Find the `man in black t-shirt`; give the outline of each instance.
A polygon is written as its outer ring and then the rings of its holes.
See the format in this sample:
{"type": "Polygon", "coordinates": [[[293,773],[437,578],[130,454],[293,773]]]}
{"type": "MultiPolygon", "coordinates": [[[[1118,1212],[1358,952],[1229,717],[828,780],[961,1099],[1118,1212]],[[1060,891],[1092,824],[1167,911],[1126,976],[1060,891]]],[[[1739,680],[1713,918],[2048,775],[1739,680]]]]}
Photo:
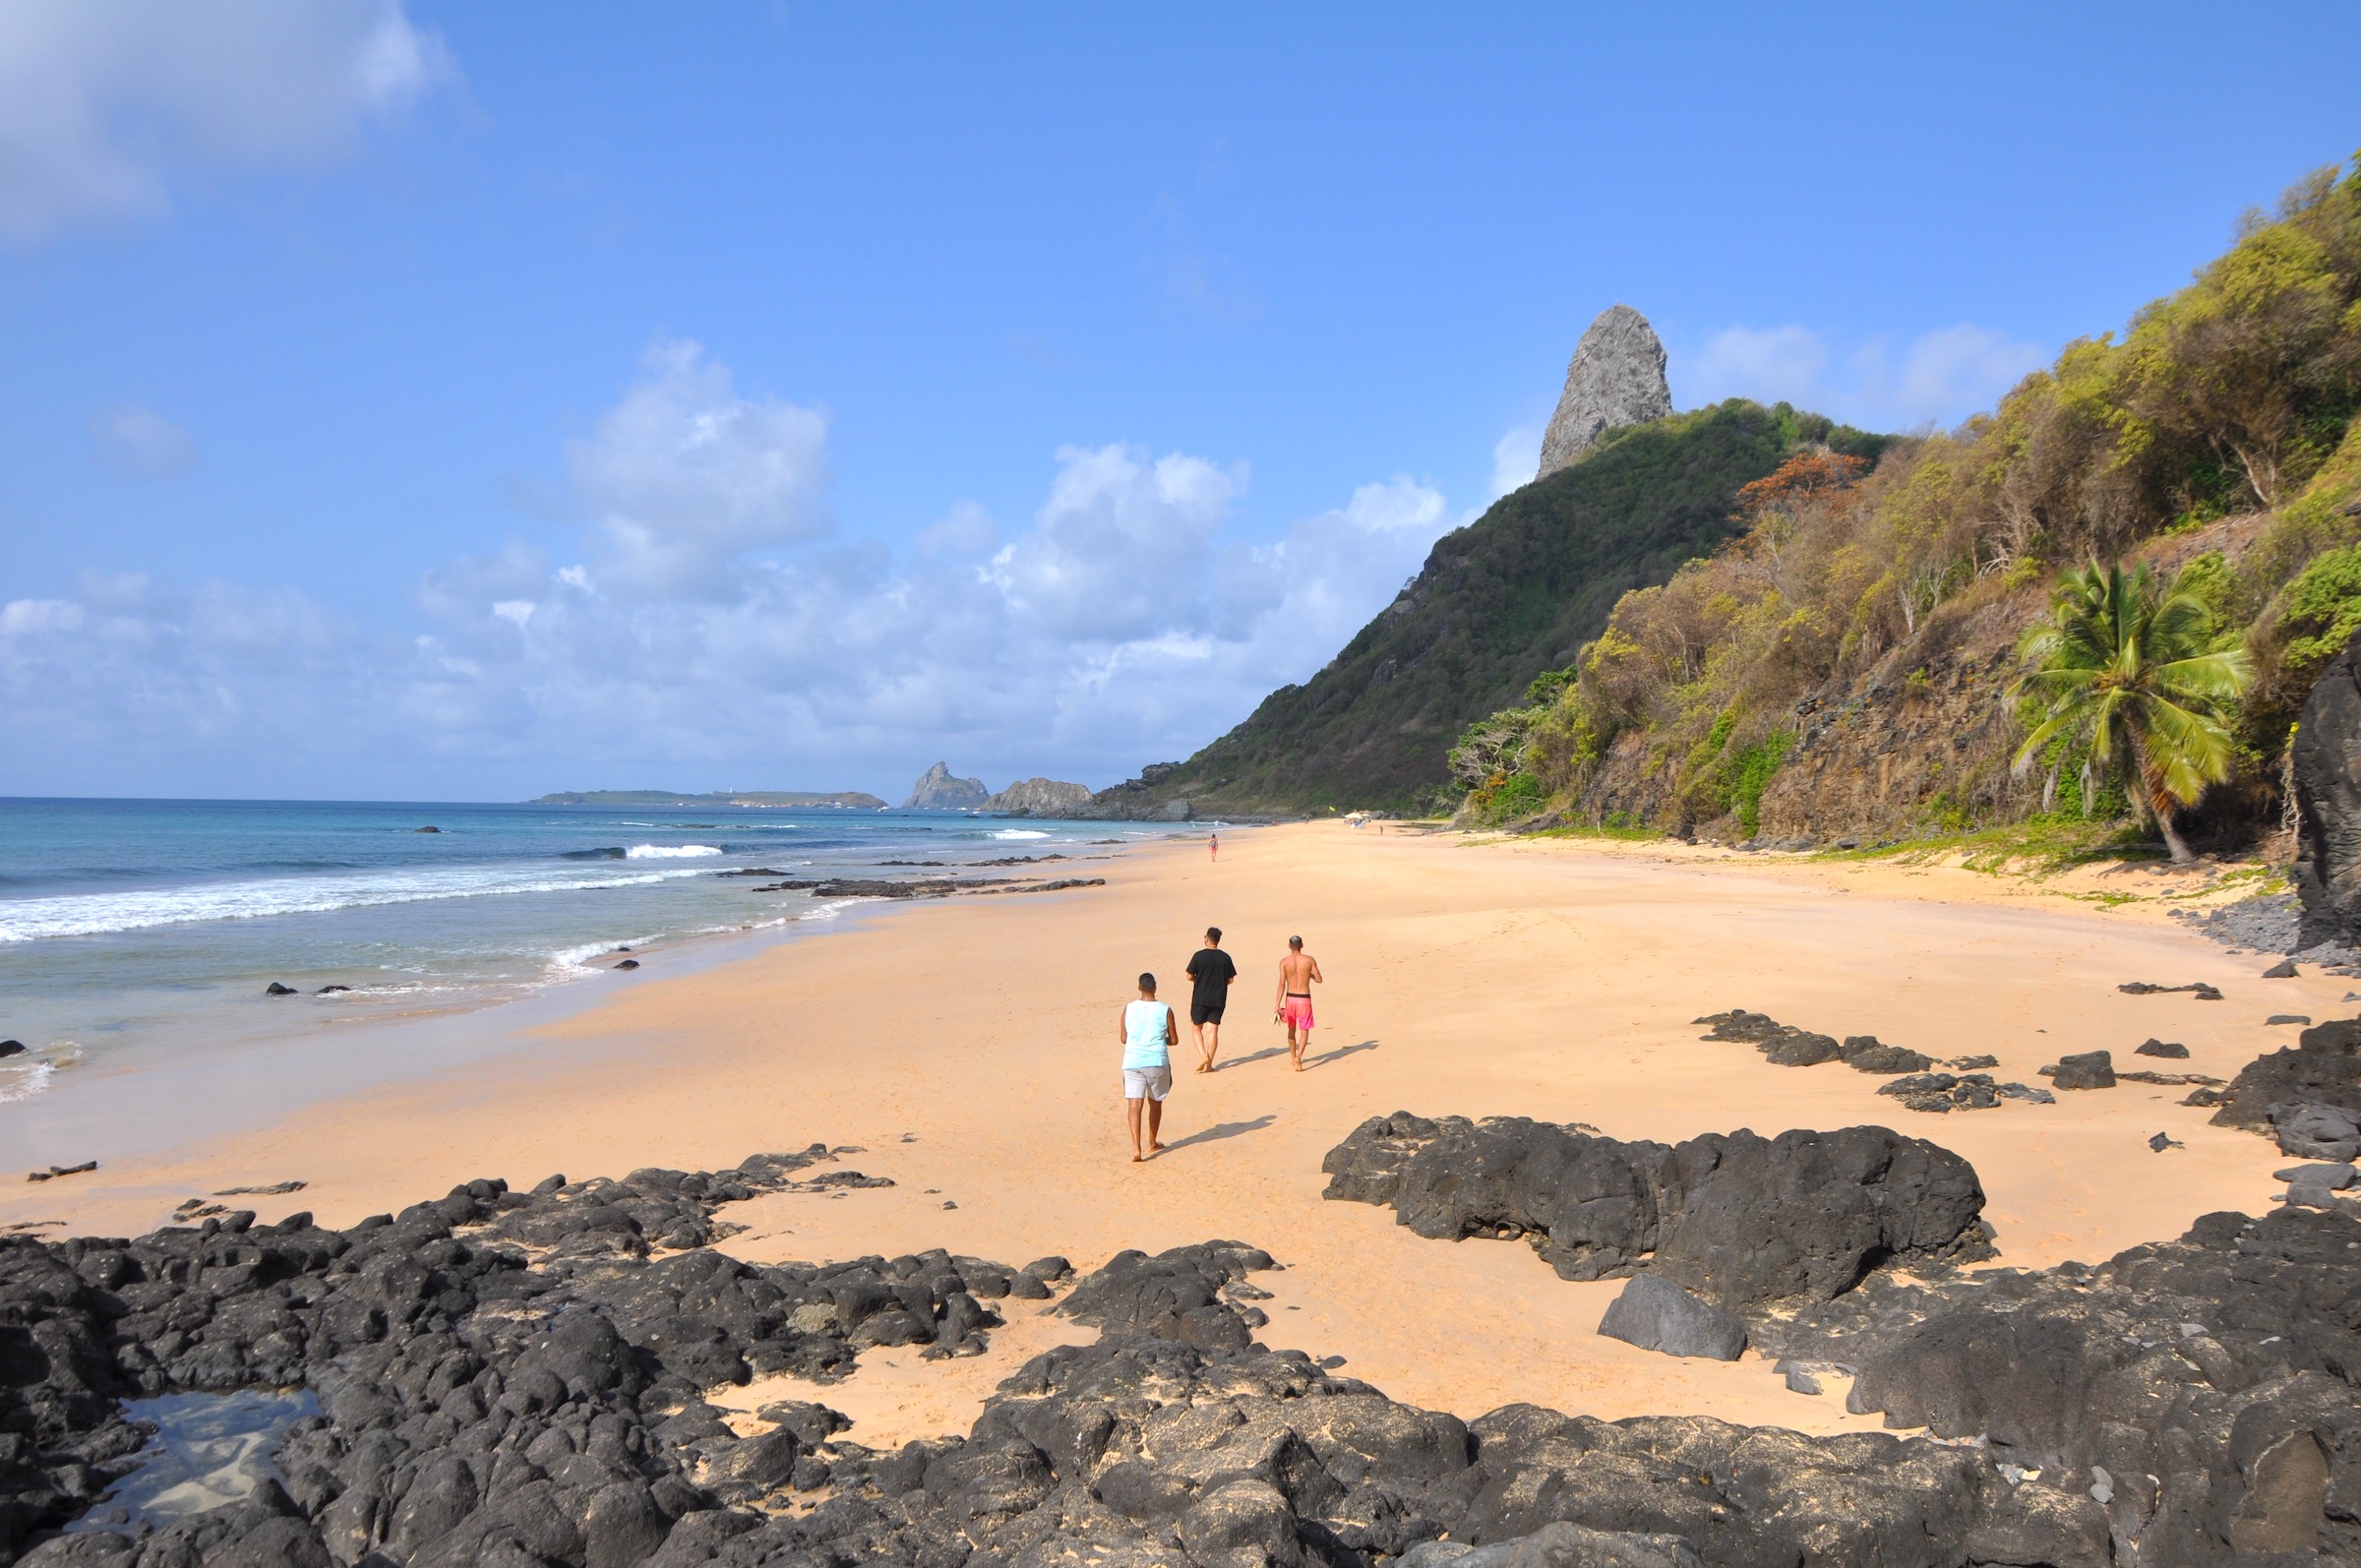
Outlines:
{"type": "Polygon", "coordinates": [[[1213,1072],[1228,989],[1239,973],[1229,955],[1220,949],[1221,929],[1208,927],[1201,949],[1190,958],[1184,970],[1193,983],[1190,1014],[1202,1059],[1196,1071],[1213,1072]]]}

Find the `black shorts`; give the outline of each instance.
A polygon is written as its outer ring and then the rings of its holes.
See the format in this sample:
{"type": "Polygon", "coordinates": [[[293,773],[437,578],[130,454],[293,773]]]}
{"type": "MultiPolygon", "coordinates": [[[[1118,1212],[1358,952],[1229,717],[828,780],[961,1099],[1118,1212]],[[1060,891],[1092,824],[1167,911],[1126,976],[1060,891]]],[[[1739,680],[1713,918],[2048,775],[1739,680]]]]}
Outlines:
{"type": "Polygon", "coordinates": [[[1227,1002],[1207,1003],[1192,1001],[1190,1012],[1191,1025],[1221,1024],[1227,1002]]]}

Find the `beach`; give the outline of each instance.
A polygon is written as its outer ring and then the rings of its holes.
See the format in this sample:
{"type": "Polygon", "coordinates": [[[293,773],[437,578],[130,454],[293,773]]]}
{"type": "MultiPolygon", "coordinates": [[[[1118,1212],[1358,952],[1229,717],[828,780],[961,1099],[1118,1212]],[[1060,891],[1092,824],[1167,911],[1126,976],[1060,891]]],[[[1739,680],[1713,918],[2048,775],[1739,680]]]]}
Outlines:
{"type": "MultiPolygon", "coordinates": [[[[1225,832],[1218,865],[1200,840],[1155,841],[1100,865],[1104,887],[923,904],[670,980],[659,971],[480,1061],[305,1108],[274,1123],[106,1164],[96,1173],[0,1188],[0,1224],[65,1223],[40,1235],[142,1234],[190,1197],[300,1179],[300,1192],[227,1201],[341,1227],[487,1176],[523,1187],[543,1178],[733,1166],[750,1153],[830,1144],[842,1164],[895,1183],[837,1195],[774,1192],[734,1208],[725,1249],[755,1262],[945,1249],[1018,1264],[1054,1252],[1089,1270],[1120,1250],[1235,1237],[1275,1256],[1263,1342],[1306,1351],[1398,1399],[1470,1417],[1517,1400],[1603,1417],[1684,1413],[1812,1431],[1876,1428],[1835,1397],[1790,1394],[1759,1356],[1728,1363],[1657,1357],[1593,1332],[1621,1282],[1568,1284],[1517,1242],[1422,1240],[1380,1207],[1321,1201],[1321,1157],[1365,1117],[1391,1112],[1580,1121],[1624,1140],[1879,1123],[1945,1146],[1974,1164],[2002,1265],[2041,1268],[2176,1236],[2209,1211],[2268,1212],[2282,1159],[2268,1141],[2178,1104],[2187,1090],[2138,1084],[1943,1116],[1909,1112],[1844,1064],[1780,1068],[1743,1044],[1700,1041],[1699,1015],[1741,1006],[1828,1035],[1870,1034],[1941,1058],[1991,1054],[1996,1077],[2028,1082],[2062,1054],[2108,1049],[2121,1071],[2149,1036],[2187,1043],[2189,1060],[2153,1064],[2222,1078],[2294,1035],[2270,1014],[2337,1015],[2345,983],[2332,977],[2258,980],[2269,959],[2233,953],[2167,920],[2153,897],[2112,908],[2017,879],[1887,863],[1739,857],[1677,846],[1464,839],[1320,823],[1225,832]],[[1195,1074],[1183,1040],[1160,1159],[1132,1166],[1121,1130],[1116,1019],[1138,970],[1153,969],[1185,1018],[1184,964],[1210,923],[1240,963],[1218,1074],[1195,1074]],[[1291,1073],[1268,1002],[1287,936],[1300,934],[1325,970],[1309,1071],[1291,1073]],[[2119,992],[2139,981],[2214,984],[2225,1000],[2119,992]]],[[[1091,1333],[1012,1300],[989,1357],[922,1366],[913,1348],[865,1352],[860,1373],[823,1393],[870,1445],[965,1429],[994,1383],[1036,1350],[1091,1333]]]]}

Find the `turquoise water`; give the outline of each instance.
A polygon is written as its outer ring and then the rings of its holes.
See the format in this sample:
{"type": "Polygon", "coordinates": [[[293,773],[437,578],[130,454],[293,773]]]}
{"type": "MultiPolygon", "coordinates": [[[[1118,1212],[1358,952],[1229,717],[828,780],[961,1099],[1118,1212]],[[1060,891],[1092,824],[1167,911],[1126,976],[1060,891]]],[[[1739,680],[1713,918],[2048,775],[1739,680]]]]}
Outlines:
{"type": "MultiPolygon", "coordinates": [[[[954,868],[1014,856],[1108,857],[1124,841],[1160,834],[1116,824],[1019,821],[955,814],[708,808],[696,811],[475,804],[99,801],[0,799],[0,1034],[29,1048],[0,1061],[0,1142],[10,1110],[72,1080],[256,1044],[349,1032],[351,1026],[481,1007],[609,976],[626,946],[656,971],[660,953],[724,934],[791,934],[845,908],[805,895],[756,891],[773,871],[791,877],[930,875],[884,863],[929,860],[954,868]],[[266,995],[273,982],[298,995],[266,995]]],[[[1087,874],[1088,867],[1051,862],[999,874],[1087,874]]]]}

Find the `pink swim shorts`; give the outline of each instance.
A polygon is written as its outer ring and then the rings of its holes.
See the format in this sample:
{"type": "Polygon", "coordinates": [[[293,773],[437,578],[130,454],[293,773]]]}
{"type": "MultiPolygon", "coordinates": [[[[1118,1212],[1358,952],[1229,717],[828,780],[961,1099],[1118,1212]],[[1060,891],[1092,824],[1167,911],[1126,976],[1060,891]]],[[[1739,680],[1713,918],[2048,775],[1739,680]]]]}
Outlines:
{"type": "Polygon", "coordinates": [[[1302,1032],[1307,1033],[1314,1025],[1313,1007],[1309,997],[1287,996],[1283,1001],[1282,1016],[1284,1022],[1302,1032]]]}

